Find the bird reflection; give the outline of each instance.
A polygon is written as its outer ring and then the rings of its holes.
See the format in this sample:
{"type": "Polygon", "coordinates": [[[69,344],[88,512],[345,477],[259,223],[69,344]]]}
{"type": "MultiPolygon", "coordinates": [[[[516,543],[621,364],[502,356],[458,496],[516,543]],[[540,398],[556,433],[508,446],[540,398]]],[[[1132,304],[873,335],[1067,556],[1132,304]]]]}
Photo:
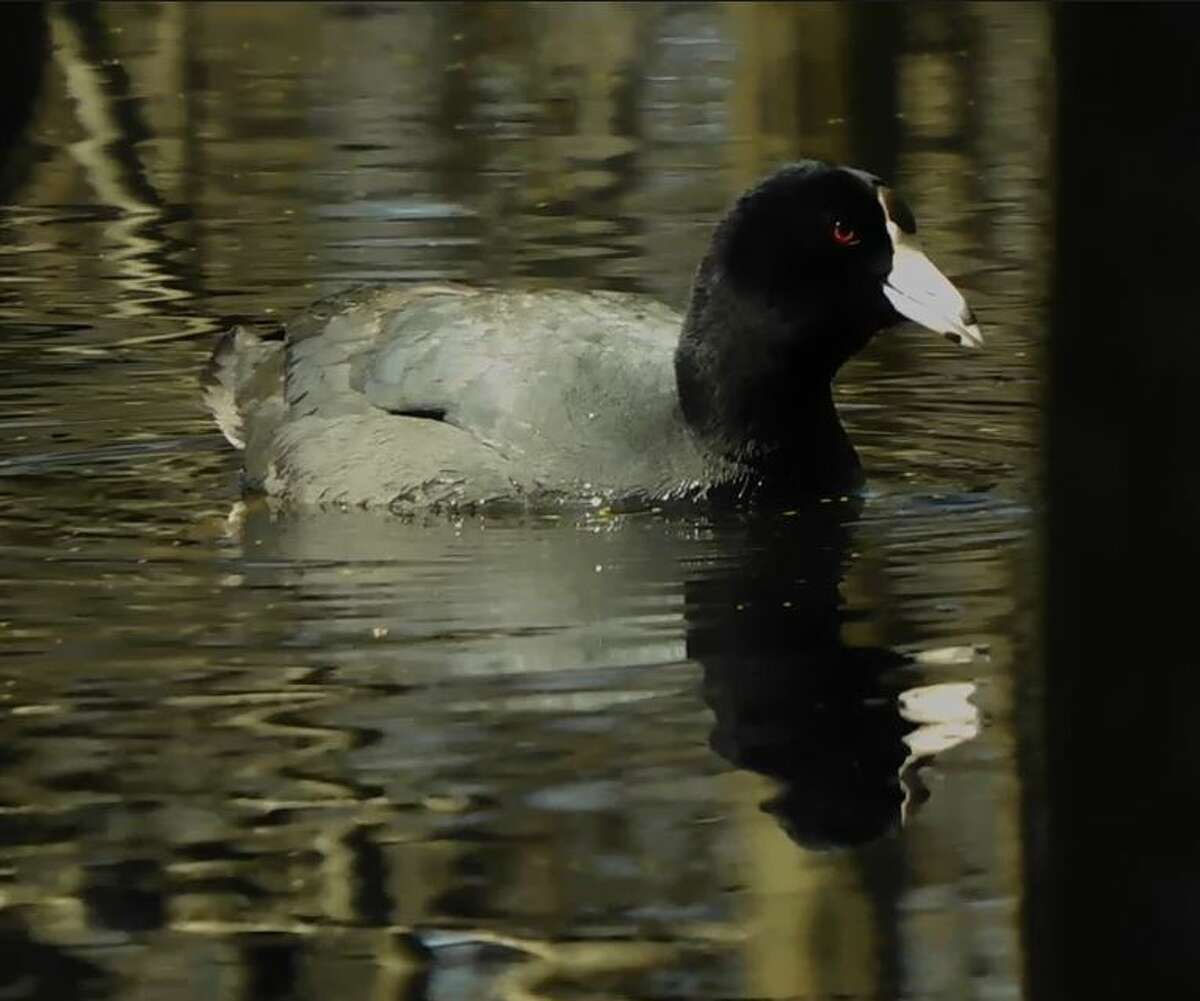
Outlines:
{"type": "Polygon", "coordinates": [[[966,701],[971,685],[939,685],[897,694],[897,670],[913,663],[913,658],[885,647],[847,645],[841,635],[846,616],[839,592],[850,527],[860,511],[858,503],[822,504],[789,518],[756,521],[746,524],[742,558],[716,571],[701,569],[686,583],[687,652],[703,668],[703,697],[716,716],[710,739],[712,748],[733,765],[776,779],[779,790],[762,805],[798,845],[816,850],[863,843],[892,831],[903,822],[907,810],[927,797],[916,770],[929,755],[975,735],[975,709],[966,701]]]}
{"type": "MultiPolygon", "coordinates": [[[[259,563],[247,566],[248,580],[296,573],[295,583],[333,597],[352,584],[360,589],[344,597],[352,608],[369,581],[375,594],[392,596],[373,614],[399,631],[431,616],[491,631],[511,622],[540,624],[534,635],[511,635],[486,655],[505,658],[505,672],[535,673],[564,664],[649,663],[673,663],[685,657],[703,668],[703,697],[715,717],[709,741],[713,750],[734,766],[774,778],[778,791],[763,805],[794,841],[810,849],[862,844],[895,829],[926,796],[918,769],[930,756],[976,735],[977,719],[969,683],[910,687],[922,657],[881,646],[851,645],[843,639],[849,615],[840,594],[849,545],[862,505],[858,500],[816,504],[784,516],[735,515],[655,521],[617,519],[606,531],[554,530],[512,526],[505,532],[383,521],[333,512],[277,521],[254,509],[241,529],[259,563]],[[683,589],[682,641],[657,632],[630,634],[620,625],[630,615],[630,594],[659,592],[665,582],[683,589]],[[427,590],[408,587],[413,566],[446,566],[455,553],[470,553],[472,586],[442,593],[426,608],[427,590]],[[621,644],[594,642],[597,625],[620,632],[621,644]],[[342,561],[366,558],[348,578],[341,573],[342,561]]],[[[360,635],[362,618],[319,615],[299,627],[306,641],[322,646],[345,629],[360,635]]],[[[446,649],[442,655],[446,674],[474,673],[470,650],[446,649]]],[[[954,650],[938,650],[934,658],[944,664],[954,650]]]]}

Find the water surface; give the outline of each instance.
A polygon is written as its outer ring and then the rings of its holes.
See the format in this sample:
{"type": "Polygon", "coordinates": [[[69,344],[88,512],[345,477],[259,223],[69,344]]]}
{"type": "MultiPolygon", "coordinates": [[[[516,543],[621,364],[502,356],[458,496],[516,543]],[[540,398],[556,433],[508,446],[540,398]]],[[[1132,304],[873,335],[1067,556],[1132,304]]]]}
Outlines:
{"type": "Polygon", "coordinates": [[[1040,6],[636,5],[128,5],[5,10],[13,52],[0,210],[0,733],[0,995],[17,998],[239,998],[578,999],[1013,998],[1022,996],[1022,790],[1032,774],[1027,653],[1036,356],[1045,333],[1048,21],[1040,6]],[[738,190],[777,162],[803,154],[858,164],[892,177],[915,207],[928,250],[972,300],[989,340],[981,355],[907,328],[880,337],[838,380],[838,402],[871,477],[867,495],[768,517],[645,514],[415,521],[333,512],[280,515],[237,504],[237,461],[204,414],[195,380],[215,334],[235,322],[266,326],[319,295],[358,281],[461,280],[643,291],[679,307],[712,221],[738,190]]]}

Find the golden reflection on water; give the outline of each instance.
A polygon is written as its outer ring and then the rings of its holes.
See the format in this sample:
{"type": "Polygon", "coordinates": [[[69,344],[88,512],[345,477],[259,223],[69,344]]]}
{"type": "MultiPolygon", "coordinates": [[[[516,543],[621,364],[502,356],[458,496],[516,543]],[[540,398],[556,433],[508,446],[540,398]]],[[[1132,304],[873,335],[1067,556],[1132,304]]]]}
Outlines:
{"type": "Polygon", "coordinates": [[[9,156],[32,164],[0,206],[2,363],[0,681],[8,715],[0,764],[0,945],[13,960],[3,996],[494,998],[947,998],[1021,995],[1019,785],[1015,751],[1034,367],[1045,299],[1049,25],[1040,5],[353,4],[49,5],[47,56],[30,126],[9,156]],[[629,288],[681,303],[712,220],[735,193],[777,161],[801,155],[851,162],[894,176],[915,207],[927,246],[969,292],[989,336],[987,353],[969,356],[912,330],[880,338],[840,379],[839,398],[873,480],[865,512],[825,535],[782,529],[791,556],[776,566],[739,526],[594,518],[588,525],[410,526],[337,516],[229,521],[235,461],[210,430],[194,380],[211,332],[235,320],[264,324],[350,281],[439,278],[629,288]],[[902,691],[937,683],[972,684],[984,729],[910,776],[923,790],[903,818],[884,802],[879,839],[817,850],[797,833],[825,807],[819,774],[858,758],[898,797],[911,726],[894,707],[902,691]],[[789,655],[851,671],[907,653],[971,650],[896,670],[848,696],[820,689],[859,730],[792,747],[788,730],[822,725],[786,682],[789,655]],[[783,748],[810,756],[809,772],[734,760],[772,699],[787,707],[783,748]],[[779,601],[742,636],[735,620],[761,593],[779,601]],[[763,671],[763,692],[746,694],[737,675],[763,671]],[[702,672],[728,700],[698,694],[702,672]]]}

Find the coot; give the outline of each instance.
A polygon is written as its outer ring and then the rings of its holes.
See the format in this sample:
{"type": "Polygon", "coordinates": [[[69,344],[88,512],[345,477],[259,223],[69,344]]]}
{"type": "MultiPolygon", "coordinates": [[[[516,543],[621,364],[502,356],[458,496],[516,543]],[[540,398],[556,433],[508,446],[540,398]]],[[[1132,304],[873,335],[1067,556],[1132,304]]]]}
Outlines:
{"type": "Polygon", "coordinates": [[[237,329],[222,337],[203,377],[206,400],[226,438],[244,452],[244,486],[289,504],[385,506],[396,510],[458,510],[499,505],[534,507],[565,502],[650,503],[678,500],[774,505],[857,488],[863,469],[835,413],[830,384],[838,369],[878,331],[909,319],[965,345],[979,346],[983,338],[962,296],[921,251],[912,213],[900,197],[871,173],[805,160],[779,169],[743,194],[717,225],[697,270],[684,316],[644,296],[618,293],[474,288],[450,284],[360,288],[318,303],[289,322],[278,340],[237,329]]]}

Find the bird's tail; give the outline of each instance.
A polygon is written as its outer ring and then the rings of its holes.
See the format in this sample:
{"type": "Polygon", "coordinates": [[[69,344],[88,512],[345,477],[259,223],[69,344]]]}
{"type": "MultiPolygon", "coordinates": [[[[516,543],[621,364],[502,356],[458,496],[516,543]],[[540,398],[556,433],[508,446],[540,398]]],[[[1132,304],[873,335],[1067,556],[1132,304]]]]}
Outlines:
{"type": "Polygon", "coordinates": [[[201,376],[205,402],[222,434],[236,448],[244,450],[249,426],[259,412],[274,408],[282,402],[282,370],[283,344],[281,340],[268,339],[241,327],[235,327],[220,337],[201,376]]]}

